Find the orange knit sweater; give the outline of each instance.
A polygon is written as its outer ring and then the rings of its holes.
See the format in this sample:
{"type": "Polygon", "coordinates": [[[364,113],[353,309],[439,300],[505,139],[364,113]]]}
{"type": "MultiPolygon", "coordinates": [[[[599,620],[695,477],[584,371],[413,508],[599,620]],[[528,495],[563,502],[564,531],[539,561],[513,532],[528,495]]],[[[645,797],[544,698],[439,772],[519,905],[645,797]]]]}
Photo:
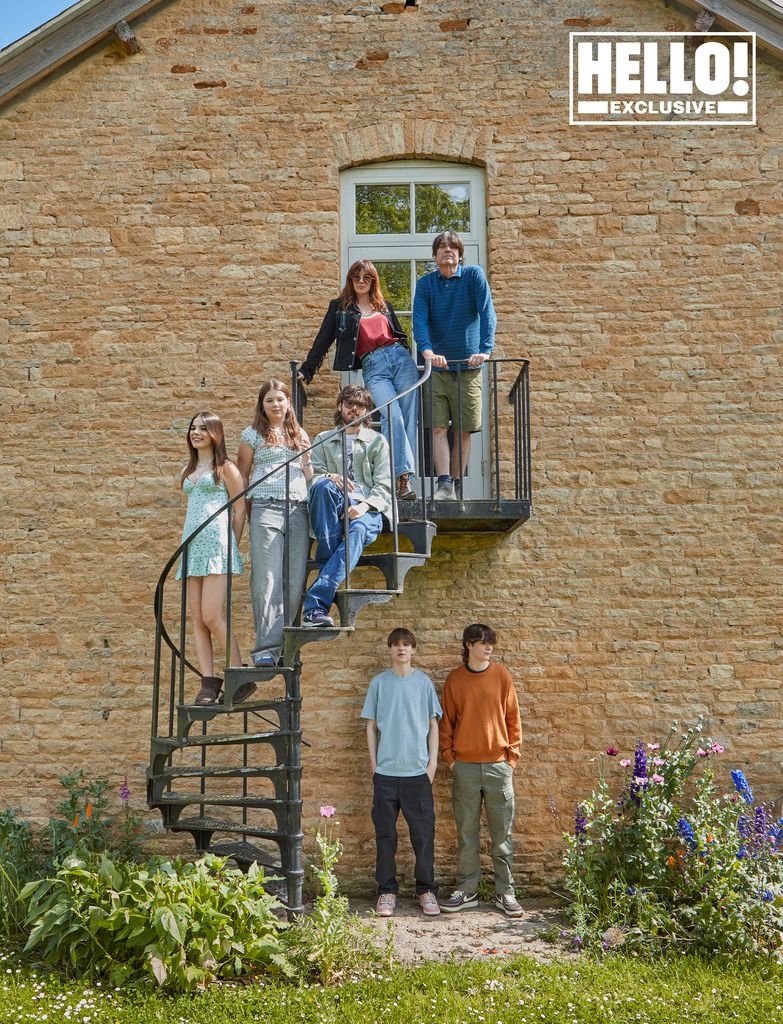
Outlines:
{"type": "Polygon", "coordinates": [[[472,672],[463,666],[452,671],[447,677],[442,696],[443,716],[440,725],[440,752],[449,767],[456,760],[474,763],[491,763],[506,759],[514,767],[520,752],[521,725],[517,696],[511,675],[503,665],[491,662],[487,669],[480,673],[472,672]]]}

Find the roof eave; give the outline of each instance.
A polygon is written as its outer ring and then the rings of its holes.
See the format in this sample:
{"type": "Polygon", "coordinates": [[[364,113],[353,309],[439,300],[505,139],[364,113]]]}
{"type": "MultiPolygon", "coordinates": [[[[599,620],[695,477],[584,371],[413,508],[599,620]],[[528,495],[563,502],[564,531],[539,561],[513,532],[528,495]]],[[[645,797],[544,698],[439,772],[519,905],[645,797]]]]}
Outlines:
{"type": "Polygon", "coordinates": [[[95,46],[111,40],[117,23],[123,21],[130,23],[172,0],[82,0],[0,52],[0,109],[45,78],[95,46]]]}

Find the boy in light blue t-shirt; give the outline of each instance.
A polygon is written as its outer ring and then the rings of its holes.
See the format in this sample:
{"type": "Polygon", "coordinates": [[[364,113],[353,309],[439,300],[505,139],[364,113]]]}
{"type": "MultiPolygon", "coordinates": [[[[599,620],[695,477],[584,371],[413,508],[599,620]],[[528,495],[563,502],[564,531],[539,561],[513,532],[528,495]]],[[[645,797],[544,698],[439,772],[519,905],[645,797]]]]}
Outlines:
{"type": "Polygon", "coordinates": [[[373,798],[372,817],[376,834],[376,879],[379,893],[376,909],[379,916],[388,917],[394,912],[398,887],[396,873],[397,821],[400,810],[408,825],[415,858],[416,891],[422,911],[426,916],[435,916],[440,913],[434,876],[434,847],[435,821],[432,784],[437,764],[438,744],[438,724],[442,711],[431,678],[410,664],[417,640],[410,630],[399,628],[391,632],[387,641],[391,658],[391,668],[372,678],[360,717],[367,720],[367,740],[373,777],[373,798]]]}

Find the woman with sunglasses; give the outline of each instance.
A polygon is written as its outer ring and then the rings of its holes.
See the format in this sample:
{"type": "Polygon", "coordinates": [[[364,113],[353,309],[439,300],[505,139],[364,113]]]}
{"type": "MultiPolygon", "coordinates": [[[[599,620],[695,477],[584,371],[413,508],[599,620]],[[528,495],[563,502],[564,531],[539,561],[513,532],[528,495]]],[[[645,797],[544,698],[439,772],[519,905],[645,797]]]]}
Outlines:
{"type": "MultiPolygon", "coordinates": [[[[306,383],[310,382],[332,345],[336,345],[333,369],[340,371],[362,370],[365,385],[369,390],[376,406],[380,406],[416,385],[419,373],[409,350],[407,338],[392,307],[383,297],[376,268],[369,260],[359,260],[350,265],[343,290],[338,297],[331,301],[321,326],[310,350],[299,370],[299,378],[306,383]]],[[[394,402],[382,411],[382,428],[388,439],[390,419],[393,444],[397,498],[414,499],[416,495],[410,483],[414,471],[419,392],[415,391],[394,402]]]]}

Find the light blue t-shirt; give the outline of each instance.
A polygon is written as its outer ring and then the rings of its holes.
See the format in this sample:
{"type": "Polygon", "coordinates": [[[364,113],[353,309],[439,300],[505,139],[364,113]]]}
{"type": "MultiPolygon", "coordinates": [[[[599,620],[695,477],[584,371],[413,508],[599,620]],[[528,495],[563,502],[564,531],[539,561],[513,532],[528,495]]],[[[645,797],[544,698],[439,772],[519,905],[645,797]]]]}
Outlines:
{"type": "Polygon", "coordinates": [[[377,754],[377,774],[409,778],[426,773],[429,758],[427,740],[431,718],[442,718],[442,710],[431,679],[424,673],[415,668],[410,676],[398,676],[390,669],[374,677],[370,683],[361,714],[362,718],[376,721],[380,733],[377,754]]]}

